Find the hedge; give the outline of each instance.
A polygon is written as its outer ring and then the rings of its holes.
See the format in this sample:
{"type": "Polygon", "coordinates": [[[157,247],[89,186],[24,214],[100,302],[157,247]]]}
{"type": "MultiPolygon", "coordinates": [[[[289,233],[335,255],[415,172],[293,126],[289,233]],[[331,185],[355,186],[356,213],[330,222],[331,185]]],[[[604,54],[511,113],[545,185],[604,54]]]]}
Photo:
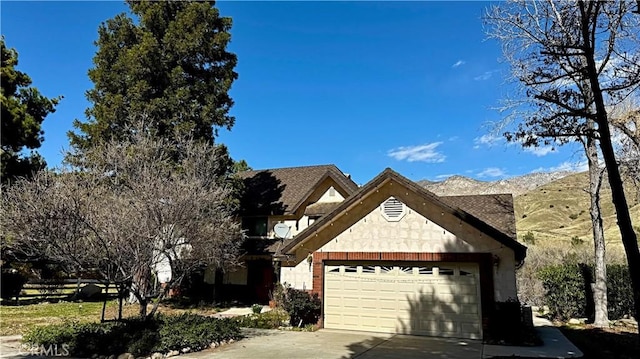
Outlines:
{"type": "MultiPolygon", "coordinates": [[[[593,276],[593,267],[578,263],[568,263],[561,265],[548,266],[537,272],[545,290],[545,304],[549,307],[551,316],[560,320],[566,320],[572,318],[593,318],[593,301],[591,289],[591,284],[593,276]]],[[[617,264],[607,265],[608,316],[611,321],[633,313],[633,297],[629,272],[627,266],[617,264]]]]}
{"type": "Polygon", "coordinates": [[[239,327],[237,322],[228,318],[220,319],[187,313],[182,315],[170,316],[159,316],[150,320],[132,319],[120,322],[96,323],[83,323],[71,322],[34,328],[24,336],[23,342],[35,346],[68,345],[69,355],[77,357],[90,357],[94,354],[103,355],[118,355],[124,353],[131,353],[136,357],[149,355],[154,352],[166,353],[172,350],[180,350],[187,347],[192,351],[197,351],[209,347],[211,343],[218,343],[241,337],[239,327]]]}

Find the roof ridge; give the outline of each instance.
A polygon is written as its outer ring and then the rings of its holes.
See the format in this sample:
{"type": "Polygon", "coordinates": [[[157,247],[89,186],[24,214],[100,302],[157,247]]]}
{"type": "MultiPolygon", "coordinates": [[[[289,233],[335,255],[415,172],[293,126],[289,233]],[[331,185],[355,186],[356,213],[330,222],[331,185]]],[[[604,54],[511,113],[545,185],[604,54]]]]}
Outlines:
{"type": "Polygon", "coordinates": [[[273,168],[255,169],[244,171],[242,172],[257,172],[266,171],[281,170],[294,169],[298,169],[314,167],[332,167],[337,169],[340,171],[338,167],[334,164],[321,164],[319,165],[309,165],[297,166],[281,167],[273,168]]]}

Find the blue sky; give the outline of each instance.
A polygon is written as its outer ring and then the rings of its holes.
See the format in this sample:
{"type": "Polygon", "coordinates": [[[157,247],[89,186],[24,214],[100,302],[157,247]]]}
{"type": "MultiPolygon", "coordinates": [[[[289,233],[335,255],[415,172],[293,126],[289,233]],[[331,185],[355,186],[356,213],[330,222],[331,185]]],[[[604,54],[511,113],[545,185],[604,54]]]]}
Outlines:
{"type": "MultiPolygon", "coordinates": [[[[426,179],[437,180],[456,174],[483,180],[492,180],[544,170],[566,169],[582,160],[582,154],[575,148],[524,150],[492,133],[490,124],[500,121],[501,115],[494,109],[514,88],[504,80],[509,68],[500,62],[500,44],[485,38],[481,17],[486,2],[237,2],[225,1],[217,4],[222,14],[233,18],[231,51],[238,55],[238,78],[230,94],[236,103],[231,112],[237,119],[231,131],[221,130],[218,141],[227,144],[234,159],[244,159],[255,169],[334,163],[362,185],[388,166],[414,180],[426,179]]],[[[61,151],[69,146],[66,133],[71,130],[74,118],[85,120],[84,111],[89,105],[83,94],[93,86],[87,76],[96,49],[93,44],[100,23],[128,9],[123,2],[20,2],[2,1],[0,27],[8,45],[19,52],[19,69],[30,75],[35,86],[48,96],[64,96],[56,111],[44,121],[45,141],[39,150],[51,168],[60,165],[61,151]]]]}

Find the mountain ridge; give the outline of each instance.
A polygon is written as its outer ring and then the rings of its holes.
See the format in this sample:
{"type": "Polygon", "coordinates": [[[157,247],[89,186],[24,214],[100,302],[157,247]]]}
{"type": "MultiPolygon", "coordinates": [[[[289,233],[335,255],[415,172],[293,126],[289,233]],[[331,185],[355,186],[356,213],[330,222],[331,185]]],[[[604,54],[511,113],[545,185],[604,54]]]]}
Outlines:
{"type": "Polygon", "coordinates": [[[510,193],[515,197],[523,194],[541,186],[576,173],[569,171],[559,171],[555,172],[539,172],[493,181],[483,181],[459,175],[454,175],[449,177],[442,181],[437,181],[421,180],[416,183],[439,196],[456,195],[495,194],[501,194],[510,193]]]}

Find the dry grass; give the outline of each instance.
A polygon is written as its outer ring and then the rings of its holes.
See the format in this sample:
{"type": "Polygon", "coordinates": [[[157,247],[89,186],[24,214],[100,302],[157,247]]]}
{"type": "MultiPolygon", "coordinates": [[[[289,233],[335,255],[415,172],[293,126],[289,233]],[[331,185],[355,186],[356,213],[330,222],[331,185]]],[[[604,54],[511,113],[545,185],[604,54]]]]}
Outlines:
{"type": "MultiPolygon", "coordinates": [[[[577,236],[583,239],[586,244],[591,243],[592,236],[589,209],[588,179],[587,173],[583,172],[554,181],[522,195],[515,197],[514,202],[517,228],[519,239],[530,230],[536,238],[536,243],[544,243],[552,245],[565,244],[570,244],[572,237],[577,236]]],[[[611,192],[605,181],[601,192],[605,237],[610,246],[616,246],[621,245],[619,232],[616,222],[615,213],[611,199],[611,192]]],[[[640,201],[636,188],[629,185],[626,192],[632,218],[634,224],[640,225],[640,201]]]]}
{"type": "MultiPolygon", "coordinates": [[[[588,174],[584,172],[562,178],[514,198],[514,203],[518,238],[520,242],[527,232],[533,233],[536,244],[526,243],[528,251],[523,267],[517,271],[518,295],[521,302],[533,305],[543,305],[544,290],[540,281],[537,277],[537,272],[545,266],[561,264],[571,259],[586,263],[593,263],[594,257],[591,223],[589,212],[590,202],[588,191],[588,174]],[[571,245],[571,238],[575,236],[581,238],[583,243],[579,245],[571,245]]],[[[623,249],[608,184],[604,183],[601,194],[603,218],[607,248],[607,263],[626,263],[626,256],[623,249]]],[[[627,186],[627,196],[630,206],[633,223],[640,226],[640,201],[635,188],[627,186]]]]}
{"type": "MultiPolygon", "coordinates": [[[[23,334],[34,326],[61,323],[67,320],[82,322],[99,322],[102,308],[102,302],[61,302],[57,303],[44,303],[28,305],[12,306],[4,305],[0,306],[0,335],[14,335],[23,334]]],[[[203,315],[211,315],[220,311],[220,308],[212,307],[204,307],[188,309],[180,309],[161,304],[158,311],[165,314],[178,314],[186,312],[191,312],[203,315]]],[[[118,312],[118,304],[116,300],[107,302],[107,307],[105,319],[116,319],[118,312]]],[[[133,317],[137,316],[139,309],[138,304],[125,304],[123,307],[123,317],[133,317]]]]}

